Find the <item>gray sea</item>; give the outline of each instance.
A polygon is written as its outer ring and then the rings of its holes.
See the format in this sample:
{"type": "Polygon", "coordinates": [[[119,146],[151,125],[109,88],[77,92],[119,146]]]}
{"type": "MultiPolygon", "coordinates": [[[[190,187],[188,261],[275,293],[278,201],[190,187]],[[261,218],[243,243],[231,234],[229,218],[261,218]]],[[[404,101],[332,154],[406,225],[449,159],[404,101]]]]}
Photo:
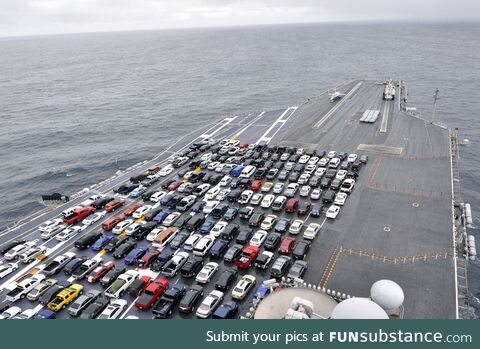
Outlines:
{"type": "MultiPolygon", "coordinates": [[[[353,79],[384,79],[390,77],[405,80],[409,90],[409,104],[430,116],[435,88],[440,89],[437,120],[452,127],[459,127],[461,138],[470,139],[470,145],[461,149],[461,181],[464,201],[472,203],[476,224],[480,226],[480,163],[478,154],[480,97],[480,23],[384,23],[380,24],[320,24],[106,33],[7,38],[0,38],[0,209],[0,227],[9,224],[41,208],[38,195],[54,191],[70,194],[113,175],[116,171],[148,158],[167,147],[181,135],[229,114],[271,109],[300,103],[326,89],[353,79]]],[[[480,264],[476,262],[470,266],[470,290],[476,296],[480,285],[480,264]]],[[[473,229],[479,243],[480,235],[473,229]]]]}

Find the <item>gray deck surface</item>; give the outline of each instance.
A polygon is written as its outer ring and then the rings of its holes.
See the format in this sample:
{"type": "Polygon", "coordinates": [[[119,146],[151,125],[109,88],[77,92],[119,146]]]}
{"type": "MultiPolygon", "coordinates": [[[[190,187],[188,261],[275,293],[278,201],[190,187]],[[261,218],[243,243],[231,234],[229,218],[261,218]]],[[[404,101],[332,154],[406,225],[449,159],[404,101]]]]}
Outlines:
{"type": "MultiPolygon", "coordinates": [[[[162,164],[174,153],[189,145],[200,136],[210,135],[216,139],[235,137],[245,143],[262,143],[290,145],[314,149],[334,150],[369,155],[369,162],[361,171],[356,187],[334,222],[308,216],[306,223],[315,222],[323,224],[322,231],[316,238],[307,259],[309,266],[305,278],[307,282],[355,296],[368,296],[370,287],[376,280],[386,278],[394,280],[402,286],[405,292],[405,318],[456,318],[455,268],[453,254],[451,203],[451,180],[448,135],[447,130],[400,112],[396,101],[382,102],[382,86],[370,81],[355,81],[338,88],[344,93],[355,90],[337,102],[331,103],[327,94],[323,94],[298,107],[240,116],[233,120],[225,119],[186,136],[166,151],[140,167],[107,183],[97,191],[107,192],[125,181],[134,174],[144,171],[153,164],[162,164]],[[382,111],[375,124],[363,124],[358,121],[365,109],[376,109],[382,111]],[[379,133],[385,111],[389,112],[386,133],[379,133]],[[375,151],[357,150],[360,144],[375,145],[375,151]],[[401,151],[400,155],[392,154],[401,151]]],[[[0,235],[0,244],[15,237],[23,237],[29,240],[40,239],[36,227],[46,220],[59,215],[62,210],[82,201],[86,197],[80,197],[14,230],[0,235]]],[[[53,239],[44,244],[51,249],[49,259],[73,248],[76,237],[60,245],[53,239]]],[[[0,299],[4,298],[7,280],[23,274],[40,263],[36,261],[27,266],[22,265],[19,271],[0,281],[0,299]]],[[[152,315],[132,307],[123,315],[135,315],[148,318],[152,315]]],[[[17,303],[23,309],[32,308],[38,305],[23,299],[17,303]]],[[[268,273],[250,270],[260,283],[268,273]]],[[[195,281],[175,277],[170,283],[181,282],[188,286],[195,281]]],[[[250,305],[250,298],[240,303],[243,314],[250,305]]],[[[212,290],[218,274],[205,288],[205,294],[212,290]]],[[[87,250],[76,254],[92,257],[97,253],[87,250]]],[[[97,229],[102,223],[97,222],[81,234],[97,229]]],[[[106,261],[113,258],[105,253],[101,258],[106,261]]],[[[220,261],[221,269],[232,266],[220,261]]],[[[85,284],[88,289],[102,286],[85,284]]],[[[67,316],[66,312],[60,312],[59,317],[67,316]]],[[[65,278],[62,272],[55,277],[65,278]]],[[[177,176],[175,171],[168,178],[177,176]]],[[[126,296],[132,306],[133,300],[126,296]]],[[[138,245],[148,245],[146,241],[138,245]]]]}

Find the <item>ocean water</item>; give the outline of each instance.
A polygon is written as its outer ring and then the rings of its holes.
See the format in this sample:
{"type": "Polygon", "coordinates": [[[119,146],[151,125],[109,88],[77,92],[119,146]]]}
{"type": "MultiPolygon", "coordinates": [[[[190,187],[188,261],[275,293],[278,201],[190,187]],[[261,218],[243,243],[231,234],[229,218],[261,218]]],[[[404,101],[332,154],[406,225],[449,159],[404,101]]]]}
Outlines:
{"type": "MultiPolygon", "coordinates": [[[[54,191],[70,194],[113,175],[116,171],[148,158],[167,147],[181,135],[229,114],[271,109],[296,104],[333,86],[355,79],[371,79],[400,78],[408,84],[409,104],[430,116],[434,89],[440,89],[437,117],[438,121],[460,129],[461,138],[470,139],[470,145],[461,150],[461,183],[464,201],[471,202],[477,226],[480,215],[480,162],[478,158],[480,94],[480,23],[387,23],[382,24],[349,24],[297,25],[86,34],[9,38],[0,38],[0,195],[2,199],[0,226],[4,226],[40,209],[39,195],[54,191]]],[[[475,296],[480,285],[480,263],[471,263],[470,288],[475,296]]]]}

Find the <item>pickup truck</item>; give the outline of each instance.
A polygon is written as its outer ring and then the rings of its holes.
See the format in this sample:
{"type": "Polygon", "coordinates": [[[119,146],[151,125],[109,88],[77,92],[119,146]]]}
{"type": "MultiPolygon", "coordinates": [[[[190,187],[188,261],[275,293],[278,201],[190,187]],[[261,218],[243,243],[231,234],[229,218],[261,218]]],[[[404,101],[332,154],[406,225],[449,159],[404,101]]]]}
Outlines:
{"type": "Polygon", "coordinates": [[[71,252],[68,252],[55,258],[44,267],[43,272],[45,274],[49,276],[53,275],[57,273],[71,260],[75,257],[75,254],[71,252]]]}
{"type": "Polygon", "coordinates": [[[184,285],[179,284],[175,284],[170,288],[167,289],[164,294],[154,306],[152,310],[153,315],[157,319],[168,318],[176,307],[181,298],[185,295],[186,289],[184,285]]]}
{"type": "Polygon", "coordinates": [[[7,301],[12,302],[25,298],[28,293],[38,284],[45,279],[45,275],[41,274],[37,274],[20,282],[15,288],[7,293],[6,298],[7,301]]]}
{"type": "Polygon", "coordinates": [[[130,270],[125,273],[120,275],[105,291],[105,296],[111,298],[120,298],[133,281],[139,277],[139,273],[134,270],[130,270]]]}

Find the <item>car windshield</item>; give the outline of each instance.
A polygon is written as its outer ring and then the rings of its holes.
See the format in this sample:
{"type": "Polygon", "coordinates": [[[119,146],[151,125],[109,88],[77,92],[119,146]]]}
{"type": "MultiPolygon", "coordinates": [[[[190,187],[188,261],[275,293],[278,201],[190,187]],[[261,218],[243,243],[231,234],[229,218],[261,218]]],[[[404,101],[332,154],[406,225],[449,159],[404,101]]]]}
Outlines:
{"type": "Polygon", "coordinates": [[[241,293],[243,292],[243,289],[239,287],[235,287],[234,290],[234,292],[241,293]]]}

